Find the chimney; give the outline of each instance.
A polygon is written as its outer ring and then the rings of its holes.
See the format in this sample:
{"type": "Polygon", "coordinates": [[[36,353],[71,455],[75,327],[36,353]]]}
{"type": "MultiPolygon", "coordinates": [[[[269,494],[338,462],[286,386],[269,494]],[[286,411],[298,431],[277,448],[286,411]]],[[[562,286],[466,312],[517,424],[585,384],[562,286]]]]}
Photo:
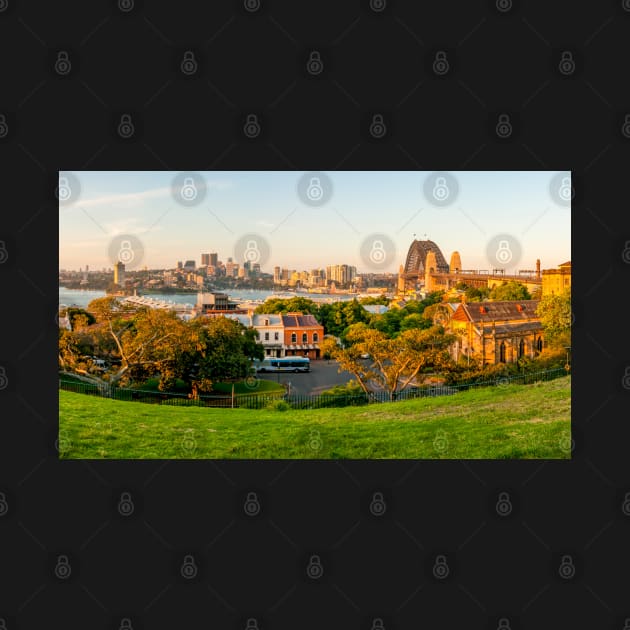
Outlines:
{"type": "Polygon", "coordinates": [[[540,259],[537,259],[536,262],[536,277],[539,278],[540,278],[540,259]]]}

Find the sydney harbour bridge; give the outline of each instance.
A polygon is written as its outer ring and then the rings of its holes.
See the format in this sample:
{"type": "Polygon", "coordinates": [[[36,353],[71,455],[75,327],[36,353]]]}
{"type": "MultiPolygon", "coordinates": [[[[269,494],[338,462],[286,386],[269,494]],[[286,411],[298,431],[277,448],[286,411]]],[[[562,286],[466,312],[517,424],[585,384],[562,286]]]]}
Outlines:
{"type": "Polygon", "coordinates": [[[448,290],[461,282],[474,287],[492,287],[504,281],[515,280],[524,284],[531,290],[542,284],[540,268],[540,260],[536,260],[536,270],[519,270],[517,274],[508,275],[504,273],[504,269],[462,269],[462,264],[459,252],[453,251],[449,264],[435,241],[414,239],[409,248],[405,264],[400,266],[398,278],[398,290],[400,294],[422,288],[427,292],[439,290],[448,290]]]}

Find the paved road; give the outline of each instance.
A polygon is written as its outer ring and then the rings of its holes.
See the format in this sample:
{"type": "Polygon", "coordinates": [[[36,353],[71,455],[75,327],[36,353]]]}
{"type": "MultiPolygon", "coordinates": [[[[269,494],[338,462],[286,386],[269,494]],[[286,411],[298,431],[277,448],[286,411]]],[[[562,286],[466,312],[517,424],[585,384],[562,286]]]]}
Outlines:
{"type": "Polygon", "coordinates": [[[354,378],[352,374],[346,372],[338,373],[338,363],[333,361],[329,362],[325,360],[312,360],[310,365],[311,369],[310,373],[257,373],[258,378],[275,381],[284,384],[291,383],[291,392],[297,394],[319,394],[323,390],[327,389],[335,385],[347,383],[350,379],[354,378]]]}

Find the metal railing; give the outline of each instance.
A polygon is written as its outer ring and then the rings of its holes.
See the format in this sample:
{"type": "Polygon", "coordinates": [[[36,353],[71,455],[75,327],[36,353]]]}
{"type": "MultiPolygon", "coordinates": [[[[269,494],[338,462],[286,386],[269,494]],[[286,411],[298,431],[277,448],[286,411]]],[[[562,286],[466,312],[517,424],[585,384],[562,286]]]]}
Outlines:
{"type": "Polygon", "coordinates": [[[311,409],[365,405],[375,403],[403,401],[418,398],[439,397],[479,388],[498,387],[514,384],[530,384],[550,380],[567,375],[567,370],[561,367],[547,370],[495,378],[486,381],[463,383],[451,385],[426,385],[415,387],[409,387],[390,396],[389,392],[381,391],[366,393],[330,395],[326,394],[313,395],[289,394],[283,391],[228,395],[201,395],[197,397],[182,393],[151,391],[96,385],[75,380],[59,379],[59,390],[124,401],[131,401],[173,406],[185,406],[262,409],[272,407],[282,401],[297,409],[311,409]]]}

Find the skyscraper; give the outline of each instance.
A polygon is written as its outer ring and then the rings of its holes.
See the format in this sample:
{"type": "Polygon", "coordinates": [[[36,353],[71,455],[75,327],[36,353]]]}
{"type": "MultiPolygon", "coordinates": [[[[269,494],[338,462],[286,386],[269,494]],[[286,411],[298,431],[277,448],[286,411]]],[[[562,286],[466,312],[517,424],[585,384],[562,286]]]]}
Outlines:
{"type": "Polygon", "coordinates": [[[125,282],[125,265],[120,261],[115,264],[114,269],[114,283],[122,287],[124,286],[125,282]]]}
{"type": "Polygon", "coordinates": [[[212,266],[216,267],[218,264],[218,253],[210,253],[209,264],[212,266]]]}
{"type": "Polygon", "coordinates": [[[210,254],[208,253],[202,253],[201,256],[201,266],[205,267],[209,265],[210,265],[210,254]]]}

